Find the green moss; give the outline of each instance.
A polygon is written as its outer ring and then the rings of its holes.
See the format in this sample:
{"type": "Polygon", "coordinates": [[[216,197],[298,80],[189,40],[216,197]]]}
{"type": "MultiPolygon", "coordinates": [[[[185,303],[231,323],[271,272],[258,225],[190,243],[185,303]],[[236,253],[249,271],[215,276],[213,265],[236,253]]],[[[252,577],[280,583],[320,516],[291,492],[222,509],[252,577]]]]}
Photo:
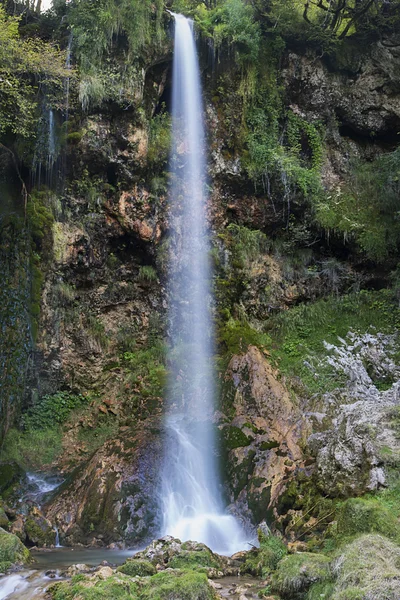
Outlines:
{"type": "Polygon", "coordinates": [[[27,432],[22,432],[15,429],[10,429],[6,436],[4,445],[1,451],[0,456],[2,460],[13,460],[22,465],[27,469],[42,469],[47,465],[49,465],[58,457],[62,450],[62,432],[60,427],[37,430],[30,430],[27,432]]]}
{"type": "Polygon", "coordinates": [[[17,536],[7,532],[0,528],[0,563],[15,563],[20,564],[29,562],[31,558],[29,551],[22,543],[17,536]]]}
{"type": "Polygon", "coordinates": [[[148,580],[142,589],[140,595],[140,600],[215,600],[215,593],[208,583],[206,574],[190,571],[177,572],[173,573],[164,571],[159,573],[148,580]]]}
{"type": "Polygon", "coordinates": [[[285,599],[295,600],[297,598],[302,598],[312,584],[329,580],[331,574],[330,569],[330,559],[324,555],[308,553],[299,553],[287,556],[280,561],[276,571],[272,577],[272,589],[277,592],[285,599]]]}
{"type": "Polygon", "coordinates": [[[24,475],[24,471],[18,463],[11,459],[8,461],[0,462],[0,494],[5,495],[12,486],[20,481],[22,476],[24,475]]]}
{"type": "Polygon", "coordinates": [[[43,517],[39,516],[35,518],[31,517],[26,520],[25,525],[25,529],[27,536],[31,543],[40,547],[45,546],[49,546],[55,544],[55,540],[56,536],[55,531],[51,528],[43,517]]]}
{"type": "Polygon", "coordinates": [[[389,538],[398,540],[400,543],[400,525],[396,515],[384,506],[379,501],[372,498],[352,498],[347,500],[338,507],[336,515],[337,525],[337,535],[340,539],[364,533],[379,533],[389,538]]]}
{"type": "Polygon", "coordinates": [[[323,393],[341,386],[344,382],[344,376],[329,365],[321,362],[321,358],[327,355],[324,341],[334,344],[338,344],[338,337],[345,338],[349,331],[364,333],[370,331],[392,333],[400,324],[400,309],[391,290],[384,289],[377,291],[365,291],[340,297],[334,296],[328,297],[311,304],[301,304],[273,317],[268,323],[268,332],[275,341],[270,348],[272,358],[282,374],[294,378],[299,378],[309,393],[323,393]]]}
{"type": "Polygon", "coordinates": [[[141,577],[146,576],[150,576],[156,574],[156,570],[153,564],[148,561],[137,559],[128,559],[124,564],[117,568],[117,572],[120,572],[130,576],[139,576],[141,577]]]}
{"type": "Polygon", "coordinates": [[[121,575],[111,577],[104,581],[98,581],[91,587],[87,587],[87,580],[81,581],[67,582],[57,583],[48,590],[53,600],[133,600],[137,600],[137,585],[128,577],[121,575]]]}
{"type": "Polygon", "coordinates": [[[188,550],[182,549],[178,555],[172,557],[172,559],[168,562],[168,566],[175,569],[194,569],[197,567],[201,567],[218,568],[220,565],[218,558],[205,546],[200,550],[188,550]]]}
{"type": "Polygon", "coordinates": [[[275,570],[279,562],[287,553],[287,548],[281,539],[272,535],[265,535],[260,532],[259,535],[260,547],[247,553],[244,564],[239,571],[243,574],[248,573],[252,575],[265,577],[273,571],[275,570]]]}
{"type": "Polygon", "coordinates": [[[252,440],[252,438],[246,435],[240,428],[233,426],[227,426],[223,428],[222,433],[223,443],[228,450],[231,450],[236,448],[249,446],[252,440]]]}
{"type": "Polygon", "coordinates": [[[189,600],[216,600],[215,593],[208,583],[206,575],[190,571],[164,571],[152,576],[133,581],[130,577],[120,572],[103,581],[98,581],[88,588],[89,577],[83,580],[58,583],[51,587],[49,591],[53,600],[189,600]]]}

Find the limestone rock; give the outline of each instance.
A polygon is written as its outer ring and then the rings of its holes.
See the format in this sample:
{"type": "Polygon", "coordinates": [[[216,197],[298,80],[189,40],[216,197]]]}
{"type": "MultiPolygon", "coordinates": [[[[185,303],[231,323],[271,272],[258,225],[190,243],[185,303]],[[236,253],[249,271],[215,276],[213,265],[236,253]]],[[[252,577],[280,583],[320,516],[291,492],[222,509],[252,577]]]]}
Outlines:
{"type": "Polygon", "coordinates": [[[158,419],[141,423],[141,429],[135,432],[130,429],[120,431],[117,439],[106,442],[81,468],[63,489],[51,499],[46,508],[46,516],[53,522],[57,521],[59,530],[66,542],[70,544],[80,543],[87,544],[93,542],[98,545],[100,538],[103,545],[123,539],[128,543],[135,543],[156,533],[158,526],[158,507],[154,492],[159,471],[158,466],[161,456],[162,443],[158,419]]]}
{"type": "Polygon", "coordinates": [[[326,346],[331,353],[326,360],[340,372],[346,375],[348,381],[344,388],[325,395],[324,400],[327,414],[331,413],[331,425],[323,431],[312,434],[308,440],[308,446],[316,458],[317,468],[317,483],[324,493],[333,496],[343,496],[358,495],[386,485],[387,475],[386,465],[394,464],[400,460],[400,441],[393,427],[393,419],[400,402],[400,393],[399,370],[392,358],[393,337],[381,334],[373,335],[369,334],[361,335],[349,334],[345,340],[341,340],[337,346],[326,346]],[[382,391],[376,385],[381,379],[394,382],[389,389],[382,391]]]}
{"type": "Polygon", "coordinates": [[[272,513],[291,476],[302,462],[302,454],[299,443],[303,430],[304,424],[298,411],[294,406],[287,390],[261,351],[254,346],[250,346],[245,354],[234,356],[229,365],[225,377],[226,384],[225,393],[226,402],[234,406],[234,416],[229,424],[219,425],[227,448],[229,463],[228,474],[234,502],[241,507],[239,511],[253,514],[257,523],[272,513]]]}

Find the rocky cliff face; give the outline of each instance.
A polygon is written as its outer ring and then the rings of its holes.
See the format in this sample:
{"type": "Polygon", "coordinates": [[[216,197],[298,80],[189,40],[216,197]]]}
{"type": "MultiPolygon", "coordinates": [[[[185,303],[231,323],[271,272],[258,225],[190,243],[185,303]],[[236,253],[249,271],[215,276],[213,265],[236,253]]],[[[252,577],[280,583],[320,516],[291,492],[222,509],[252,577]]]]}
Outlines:
{"type": "MultiPolygon", "coordinates": [[[[154,536],[157,531],[157,472],[162,446],[162,400],[165,371],[162,343],[168,299],[164,287],[168,238],[168,209],[167,202],[168,114],[161,111],[171,77],[169,58],[159,56],[144,78],[130,112],[111,107],[94,114],[75,114],[73,124],[76,135],[68,150],[69,174],[61,208],[52,225],[52,251],[45,270],[35,361],[39,397],[63,389],[86,395],[88,407],[64,424],[61,454],[51,466],[66,473],[66,482],[46,508],[47,518],[58,525],[63,543],[131,543],[154,536]],[[96,440],[96,429],[106,432],[96,440]]],[[[254,525],[266,519],[278,525],[293,504],[290,494],[299,479],[309,481],[322,493],[332,497],[354,495],[385,485],[389,461],[383,457],[388,446],[393,464],[399,448],[390,411],[398,405],[397,385],[381,393],[360,369],[343,367],[353,385],[335,394],[316,398],[277,371],[267,343],[249,343],[240,329],[233,330],[234,343],[227,343],[230,320],[250,323],[253,332],[264,332],[268,318],[302,301],[313,301],[331,292],[339,293],[377,276],[370,264],[347,258],[349,250],[338,243],[328,249],[327,240],[314,229],[302,237],[302,210],[307,217],[310,208],[293,202],[296,230],[285,212],[288,200],[272,180],[255,189],[237,139],[244,99],[233,85],[237,70],[212,76],[205,70],[210,161],[209,223],[213,231],[219,334],[225,365],[220,371],[222,394],[215,420],[220,432],[227,493],[234,511],[254,525]],[[240,255],[238,230],[231,226],[261,233],[254,254],[240,255]],[[335,284],[326,272],[316,273],[316,265],[329,257],[343,261],[342,278],[335,284]]],[[[326,133],[321,169],[327,193],[339,193],[348,175],[351,156],[373,158],[394,145],[400,124],[399,48],[378,43],[361,51],[350,44],[342,55],[329,59],[289,48],[282,57],[279,78],[284,102],[291,113],[311,123],[324,122],[326,133]]],[[[363,340],[354,352],[379,347],[379,341],[363,340]]]]}

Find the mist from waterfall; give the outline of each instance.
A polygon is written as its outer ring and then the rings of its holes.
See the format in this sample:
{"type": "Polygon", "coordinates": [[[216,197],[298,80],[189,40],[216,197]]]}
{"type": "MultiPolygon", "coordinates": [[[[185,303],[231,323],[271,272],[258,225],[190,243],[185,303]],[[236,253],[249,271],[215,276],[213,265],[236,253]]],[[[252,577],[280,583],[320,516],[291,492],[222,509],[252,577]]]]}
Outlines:
{"type": "Polygon", "coordinates": [[[169,319],[170,373],[166,429],[167,435],[162,480],[163,535],[168,534],[183,540],[196,540],[206,544],[218,553],[229,554],[247,547],[243,532],[235,518],[225,512],[219,484],[218,468],[216,463],[214,431],[212,421],[215,394],[212,364],[214,349],[211,309],[211,276],[206,208],[207,198],[204,127],[200,77],[192,21],[181,15],[173,14],[175,21],[175,37],[173,71],[172,108],[171,179],[169,193],[170,208],[169,225],[169,291],[170,307],[169,319]]]}

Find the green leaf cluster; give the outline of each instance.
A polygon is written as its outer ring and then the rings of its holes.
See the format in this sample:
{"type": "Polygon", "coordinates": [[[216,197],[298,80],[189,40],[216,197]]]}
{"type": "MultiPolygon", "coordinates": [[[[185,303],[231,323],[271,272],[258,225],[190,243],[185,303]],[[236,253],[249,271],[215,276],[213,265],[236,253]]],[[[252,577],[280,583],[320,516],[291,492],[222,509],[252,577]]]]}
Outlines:
{"type": "Polygon", "coordinates": [[[0,5],[0,137],[7,133],[12,133],[25,138],[33,136],[36,129],[36,125],[38,102],[38,91],[45,83],[49,95],[57,96],[62,89],[64,78],[73,74],[65,69],[65,56],[56,47],[38,38],[21,38],[18,30],[20,18],[7,15],[4,7],[0,5]]]}
{"type": "Polygon", "coordinates": [[[337,235],[342,235],[345,242],[354,240],[368,258],[381,263],[397,251],[400,243],[400,214],[398,202],[400,195],[400,148],[395,151],[382,155],[370,163],[355,162],[345,185],[337,187],[328,194],[317,198],[314,207],[316,221],[321,226],[337,235]]]}
{"type": "Polygon", "coordinates": [[[76,394],[66,391],[60,391],[51,395],[46,395],[41,398],[32,406],[28,410],[21,418],[22,424],[26,430],[51,428],[56,424],[62,424],[67,420],[72,410],[85,406],[88,402],[87,398],[80,394],[76,394]]]}

